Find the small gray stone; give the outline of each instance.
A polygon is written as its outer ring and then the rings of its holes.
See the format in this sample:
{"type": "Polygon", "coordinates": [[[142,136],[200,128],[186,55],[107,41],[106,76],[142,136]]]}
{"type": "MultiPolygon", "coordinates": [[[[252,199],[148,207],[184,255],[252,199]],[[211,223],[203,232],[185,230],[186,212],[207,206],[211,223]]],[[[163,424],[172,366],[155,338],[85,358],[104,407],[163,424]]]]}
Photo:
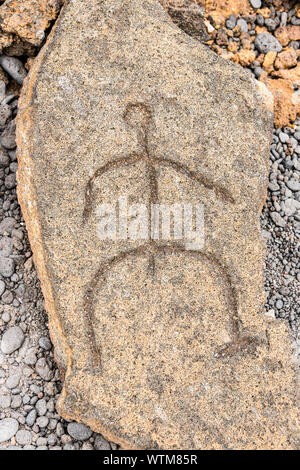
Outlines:
{"type": "Polygon", "coordinates": [[[13,295],[11,291],[7,290],[6,290],[2,296],[1,298],[2,302],[8,305],[10,305],[13,301],[13,295]]]}
{"type": "Polygon", "coordinates": [[[300,181],[293,180],[289,180],[286,184],[287,184],[288,188],[293,191],[300,191],[300,181]]]}
{"type": "Polygon", "coordinates": [[[49,422],[49,418],[45,416],[41,416],[37,418],[36,423],[40,428],[46,428],[49,422]]]}
{"type": "Polygon", "coordinates": [[[0,168],[5,168],[9,166],[10,162],[10,160],[6,150],[4,148],[0,147],[0,168]]]}
{"type": "Polygon", "coordinates": [[[52,345],[50,339],[46,336],[42,336],[39,340],[39,346],[43,349],[47,351],[49,351],[51,349],[52,345]]]}
{"type": "Polygon", "coordinates": [[[47,405],[45,399],[42,399],[38,400],[35,407],[37,412],[39,416],[44,416],[46,414],[47,410],[47,405]]]}
{"type": "Polygon", "coordinates": [[[57,425],[56,429],[56,433],[58,437],[62,437],[60,436],[64,435],[64,428],[62,424],[62,423],[59,422],[57,425]]]}
{"type": "Polygon", "coordinates": [[[6,409],[6,408],[10,407],[11,403],[11,396],[8,394],[2,394],[4,395],[0,395],[0,406],[2,409],[6,409]]]}
{"type": "Polygon", "coordinates": [[[256,9],[257,9],[261,8],[262,4],[261,0],[250,0],[251,6],[256,9]]]}
{"type": "Polygon", "coordinates": [[[49,435],[47,439],[48,441],[48,445],[52,446],[56,446],[55,445],[57,442],[57,436],[56,438],[55,433],[54,435],[53,433],[49,435]]]}
{"type": "Polygon", "coordinates": [[[275,212],[271,212],[271,217],[273,221],[276,225],[280,227],[284,227],[286,224],[285,220],[281,217],[279,213],[275,212]]]}
{"type": "Polygon", "coordinates": [[[53,374],[48,365],[45,359],[46,358],[40,358],[36,363],[35,367],[36,371],[41,377],[43,379],[47,381],[51,380],[53,374]]]}
{"type": "Polygon", "coordinates": [[[274,19],[270,18],[266,18],[265,21],[265,25],[268,29],[268,30],[272,32],[276,29],[277,25],[276,21],[274,19]]]}
{"type": "Polygon", "coordinates": [[[283,132],[280,132],[279,134],[279,138],[282,143],[286,143],[289,139],[289,136],[283,132]]]}
{"type": "Polygon", "coordinates": [[[16,224],[16,220],[14,218],[10,217],[7,217],[3,219],[0,224],[0,234],[3,235],[4,233],[8,233],[10,234],[14,228],[16,224]]]}
{"type": "Polygon", "coordinates": [[[11,403],[11,407],[12,409],[16,409],[20,407],[22,403],[22,399],[21,395],[13,395],[12,398],[11,403]]]}
{"type": "Polygon", "coordinates": [[[67,429],[69,435],[74,439],[80,441],[84,441],[90,438],[92,434],[92,432],[89,427],[81,423],[80,423],[73,422],[68,424],[67,429]]]}
{"type": "Polygon", "coordinates": [[[286,12],[282,12],[281,15],[280,27],[281,26],[286,26],[287,22],[288,16],[286,12]]]}
{"type": "Polygon", "coordinates": [[[36,446],[46,446],[47,444],[47,438],[43,437],[39,437],[37,440],[36,444],[38,445],[36,446]]]}
{"type": "Polygon", "coordinates": [[[0,256],[2,257],[6,257],[12,254],[13,250],[13,242],[12,238],[4,236],[0,241],[0,256]]]}
{"type": "Polygon", "coordinates": [[[10,440],[17,433],[19,426],[18,422],[16,419],[12,418],[6,418],[0,421],[0,443],[10,440]]]}
{"type": "Polygon", "coordinates": [[[22,85],[25,77],[26,77],[27,73],[25,68],[22,62],[18,59],[14,57],[11,57],[3,55],[1,56],[0,57],[0,64],[3,68],[18,84],[22,85]]]}
{"type": "Polygon", "coordinates": [[[24,334],[21,328],[17,326],[13,326],[15,327],[10,327],[3,335],[1,343],[1,351],[5,354],[10,354],[12,353],[21,347],[24,341],[24,334]]]}
{"type": "Polygon", "coordinates": [[[95,439],[94,446],[96,450],[111,450],[111,449],[110,445],[108,441],[106,441],[102,435],[97,435],[95,439]]]}
{"type": "Polygon", "coordinates": [[[266,33],[261,33],[256,36],[254,44],[258,51],[265,54],[266,53],[270,51],[274,51],[281,52],[282,48],[282,47],[279,41],[272,34],[265,32],[266,33]]]}
{"type": "Polygon", "coordinates": [[[16,146],[16,136],[15,132],[16,130],[16,126],[14,121],[10,121],[1,135],[0,140],[1,145],[6,149],[11,150],[9,149],[14,149],[16,146]]]}
{"type": "Polygon", "coordinates": [[[19,384],[20,380],[20,373],[16,372],[9,376],[5,384],[8,389],[12,389],[16,388],[19,384]]]}
{"type": "Polygon", "coordinates": [[[14,260],[12,258],[4,257],[0,257],[0,273],[3,277],[8,278],[10,278],[14,272],[15,266],[14,260]]]}
{"type": "MultiPolygon", "coordinates": [[[[5,282],[2,280],[0,280],[0,296],[2,295],[5,290],[6,286],[5,287],[5,282]]],[[[2,318],[3,320],[3,315],[2,318]]]]}
{"type": "Polygon", "coordinates": [[[7,104],[1,104],[0,107],[0,127],[3,128],[11,116],[12,113],[11,110],[10,106],[7,104]]]}
{"type": "Polygon", "coordinates": [[[25,364],[30,365],[35,365],[37,361],[37,359],[36,352],[37,354],[36,348],[29,348],[27,352],[26,353],[24,360],[25,364]]]}
{"type": "Polygon", "coordinates": [[[2,80],[0,80],[0,102],[3,102],[1,101],[5,98],[6,90],[6,85],[4,81],[2,80]]]}
{"type": "Polygon", "coordinates": [[[37,415],[37,411],[34,409],[32,409],[28,414],[26,417],[26,424],[31,427],[33,426],[36,420],[37,415]]]}
{"type": "Polygon", "coordinates": [[[23,430],[19,430],[16,434],[16,440],[18,444],[23,445],[30,445],[32,441],[32,435],[30,431],[21,429],[23,430]]]}
{"type": "Polygon", "coordinates": [[[226,27],[231,30],[235,28],[237,20],[236,17],[236,15],[232,14],[226,21],[226,27]]]}
{"type": "MultiPolygon", "coordinates": [[[[11,316],[9,312],[4,312],[2,315],[2,320],[6,323],[7,323],[11,320],[11,316]]],[[[1,283],[0,281],[0,285],[1,287],[1,283]]]]}
{"type": "Polygon", "coordinates": [[[283,302],[280,298],[279,300],[277,300],[275,304],[277,309],[281,309],[283,306],[283,302]]]}
{"type": "Polygon", "coordinates": [[[276,183],[270,182],[268,186],[269,190],[273,192],[279,191],[280,190],[280,186],[275,182],[276,183]]]}
{"type": "Polygon", "coordinates": [[[294,215],[295,212],[299,209],[300,209],[300,202],[297,201],[297,200],[290,198],[284,201],[282,205],[282,208],[286,216],[289,216],[287,217],[294,215]]]}
{"type": "Polygon", "coordinates": [[[239,26],[241,32],[246,32],[244,33],[248,32],[248,27],[247,23],[244,19],[240,18],[237,22],[237,26],[239,26]]]}
{"type": "Polygon", "coordinates": [[[8,189],[13,189],[16,185],[16,177],[15,173],[10,173],[12,174],[7,175],[5,179],[5,187],[8,189]]]}

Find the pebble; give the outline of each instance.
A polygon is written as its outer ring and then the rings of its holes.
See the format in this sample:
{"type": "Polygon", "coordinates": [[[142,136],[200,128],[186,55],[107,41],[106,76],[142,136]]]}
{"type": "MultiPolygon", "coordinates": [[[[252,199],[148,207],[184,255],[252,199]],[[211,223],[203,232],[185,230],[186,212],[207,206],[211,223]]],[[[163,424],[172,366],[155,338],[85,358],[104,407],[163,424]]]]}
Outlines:
{"type": "MultiPolygon", "coordinates": [[[[5,282],[2,280],[0,280],[0,296],[2,295],[6,288],[5,282]]],[[[3,318],[3,314],[2,317],[2,319],[4,322],[3,318]]]]}
{"type": "Polygon", "coordinates": [[[34,409],[32,409],[28,414],[26,417],[26,424],[31,427],[33,426],[36,420],[37,416],[37,411],[34,409]]]}
{"type": "Polygon", "coordinates": [[[261,33],[257,35],[254,42],[256,49],[260,52],[265,54],[270,51],[275,51],[280,52],[282,51],[282,47],[279,41],[272,34],[265,32],[266,33],[261,33]]]}
{"type": "Polygon", "coordinates": [[[279,138],[282,143],[285,143],[289,141],[289,135],[285,134],[284,132],[280,132],[279,134],[279,138]]]}
{"type": "Polygon", "coordinates": [[[20,85],[22,85],[25,78],[27,74],[26,70],[23,64],[20,60],[15,57],[11,57],[3,55],[1,56],[0,57],[0,64],[5,71],[20,85]]]}
{"type": "Polygon", "coordinates": [[[11,291],[7,290],[6,290],[2,296],[1,299],[4,304],[10,305],[13,301],[13,295],[11,291]]]}
{"type": "Polygon", "coordinates": [[[284,227],[286,224],[285,220],[281,217],[279,213],[275,212],[271,212],[270,216],[275,224],[280,227],[284,227]]]}
{"type": "Polygon", "coordinates": [[[256,9],[257,9],[261,8],[262,4],[261,0],[250,0],[251,6],[256,9]]]}
{"type": "Polygon", "coordinates": [[[40,376],[43,379],[47,381],[51,380],[52,376],[53,376],[52,372],[49,367],[45,359],[46,358],[40,358],[36,363],[35,367],[36,371],[40,376]]]}
{"type": "Polygon", "coordinates": [[[2,235],[5,233],[11,234],[11,233],[14,228],[16,224],[16,220],[14,218],[10,217],[7,217],[3,219],[0,224],[0,234],[2,235]]]}
{"type": "Polygon", "coordinates": [[[248,32],[248,25],[246,21],[244,19],[240,18],[237,22],[237,26],[241,27],[240,28],[240,31],[246,33],[248,32]]]}
{"type": "Polygon", "coordinates": [[[235,28],[237,21],[236,15],[232,14],[226,21],[226,27],[231,30],[235,28]]]}
{"type": "Polygon", "coordinates": [[[5,384],[8,389],[14,389],[19,385],[20,379],[20,373],[14,373],[10,375],[6,381],[6,383],[5,384]]]}
{"type": "Polygon", "coordinates": [[[13,418],[6,418],[1,420],[0,421],[0,443],[10,440],[13,436],[15,436],[18,430],[19,426],[19,424],[17,420],[13,418]]]}
{"type": "Polygon", "coordinates": [[[37,418],[36,423],[40,428],[46,428],[49,422],[49,418],[45,416],[41,416],[37,418]]]}
{"type": "Polygon", "coordinates": [[[108,441],[106,441],[102,435],[97,435],[95,439],[94,446],[96,450],[111,450],[111,449],[110,445],[108,441]]]}
{"type": "Polygon", "coordinates": [[[4,395],[0,395],[0,407],[3,409],[8,408],[11,404],[11,396],[7,394],[2,394],[4,395]]]}
{"type": "Polygon", "coordinates": [[[13,250],[13,242],[12,238],[3,236],[0,242],[0,256],[5,257],[6,257],[12,254],[13,250]]]}
{"type": "Polygon", "coordinates": [[[1,135],[0,140],[1,145],[6,149],[14,149],[16,146],[16,126],[14,121],[10,121],[1,135]]]}
{"type": "Polygon", "coordinates": [[[11,407],[12,409],[16,409],[20,407],[22,403],[22,399],[21,395],[14,395],[12,398],[11,403],[11,407]]]}
{"type": "Polygon", "coordinates": [[[1,104],[0,107],[0,128],[3,128],[9,119],[11,117],[12,113],[10,106],[6,104],[1,104]]]}
{"type": "Polygon", "coordinates": [[[90,438],[92,434],[92,432],[89,427],[88,428],[85,424],[73,422],[68,424],[67,429],[69,435],[74,439],[78,441],[84,441],[90,438]]]}
{"type": "Polygon", "coordinates": [[[15,327],[10,327],[3,335],[1,342],[1,351],[5,354],[10,354],[19,349],[22,345],[24,341],[24,334],[21,328],[17,326],[13,326],[15,327]]]}
{"type": "Polygon", "coordinates": [[[46,414],[47,410],[47,405],[45,399],[42,399],[38,400],[35,407],[38,415],[40,416],[44,416],[46,414]]]}
{"type": "Polygon", "coordinates": [[[10,278],[14,272],[15,266],[14,260],[12,258],[4,257],[0,257],[0,273],[3,277],[8,278],[10,278]]]}
{"type": "Polygon", "coordinates": [[[287,183],[288,188],[292,191],[300,191],[300,181],[293,180],[289,180],[287,183]]]}
{"type": "Polygon", "coordinates": [[[0,168],[5,168],[9,166],[10,160],[6,150],[5,149],[0,147],[0,168]]]}
{"type": "Polygon", "coordinates": [[[43,349],[47,351],[49,351],[50,350],[52,346],[51,342],[49,338],[45,336],[42,336],[39,340],[39,346],[43,349]]]}
{"type": "Polygon", "coordinates": [[[295,213],[299,208],[300,210],[300,202],[294,199],[290,198],[284,201],[282,205],[282,208],[286,216],[289,217],[295,214],[295,213]]]}
{"type": "Polygon", "coordinates": [[[19,430],[16,434],[16,439],[17,443],[23,446],[24,445],[30,445],[32,441],[32,435],[30,431],[21,429],[23,430],[19,430]]]}
{"type": "Polygon", "coordinates": [[[25,364],[30,365],[35,365],[37,361],[37,359],[36,352],[37,354],[36,348],[29,348],[26,353],[24,360],[25,364]]]}
{"type": "MultiPolygon", "coordinates": [[[[2,317],[2,319],[5,323],[9,323],[11,319],[11,316],[9,312],[4,312],[2,315],[1,319],[2,317]]],[[[1,287],[1,282],[0,285],[1,287]]]]}

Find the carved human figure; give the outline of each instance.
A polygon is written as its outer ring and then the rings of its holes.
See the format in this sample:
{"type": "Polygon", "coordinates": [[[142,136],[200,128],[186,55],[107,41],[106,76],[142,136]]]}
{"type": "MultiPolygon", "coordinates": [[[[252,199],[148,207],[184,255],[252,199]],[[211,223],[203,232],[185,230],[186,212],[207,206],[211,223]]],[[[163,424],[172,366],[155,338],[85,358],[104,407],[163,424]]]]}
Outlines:
{"type": "MultiPolygon", "coordinates": [[[[85,293],[83,307],[86,317],[88,335],[92,346],[90,358],[96,370],[101,374],[101,352],[96,343],[94,327],[95,303],[95,293],[100,284],[105,282],[105,274],[114,266],[127,259],[148,255],[149,271],[151,276],[155,276],[155,257],[161,254],[168,255],[177,253],[200,258],[199,261],[209,263],[213,268],[217,276],[221,277],[224,283],[228,312],[231,319],[231,325],[232,341],[222,347],[217,347],[216,356],[231,355],[248,348],[250,344],[255,344],[251,338],[241,336],[238,316],[236,295],[228,269],[218,260],[217,255],[203,252],[190,252],[184,248],[177,245],[168,245],[158,244],[151,237],[148,243],[143,243],[136,248],[123,251],[100,265],[93,279],[88,283],[85,293]]],[[[111,161],[97,169],[87,183],[85,193],[85,204],[83,212],[83,224],[87,223],[91,215],[95,198],[95,182],[106,174],[109,170],[124,167],[130,171],[130,166],[141,160],[145,161],[149,188],[149,207],[159,202],[158,191],[158,182],[156,168],[162,166],[174,169],[175,171],[184,175],[206,188],[214,191],[217,198],[221,199],[224,203],[233,204],[235,199],[226,188],[213,182],[202,174],[191,171],[187,166],[166,158],[159,158],[152,154],[149,143],[151,137],[152,113],[149,105],[140,102],[127,104],[123,117],[127,124],[135,129],[143,152],[130,154],[111,161]]]]}

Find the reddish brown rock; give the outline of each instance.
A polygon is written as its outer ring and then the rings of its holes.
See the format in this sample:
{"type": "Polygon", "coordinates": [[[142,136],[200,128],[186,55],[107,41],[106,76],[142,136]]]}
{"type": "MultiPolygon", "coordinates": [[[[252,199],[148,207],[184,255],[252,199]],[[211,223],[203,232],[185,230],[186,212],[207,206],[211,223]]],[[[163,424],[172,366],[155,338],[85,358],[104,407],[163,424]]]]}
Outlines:
{"type": "Polygon", "coordinates": [[[264,59],[262,65],[264,70],[268,73],[272,72],[274,69],[273,65],[277,55],[277,52],[275,51],[269,51],[264,57],[264,59]]]}
{"type": "Polygon", "coordinates": [[[249,15],[253,10],[249,1],[250,0],[205,0],[205,12],[208,17],[209,14],[218,25],[224,24],[226,19],[232,14],[235,14],[239,16],[249,15]]]}
{"type": "Polygon", "coordinates": [[[290,82],[293,86],[298,87],[300,87],[300,63],[297,63],[299,64],[295,67],[291,69],[283,69],[276,71],[272,72],[272,76],[278,78],[282,78],[290,82]]]}
{"type": "Polygon", "coordinates": [[[275,35],[277,39],[278,39],[282,46],[287,46],[290,41],[296,41],[300,40],[300,26],[293,25],[290,25],[282,27],[276,29],[275,31],[275,35]]]}
{"type": "Polygon", "coordinates": [[[253,63],[256,58],[255,52],[253,50],[247,49],[241,49],[235,56],[236,61],[242,66],[248,66],[252,63],[253,63]]]}
{"type": "Polygon", "coordinates": [[[292,48],[289,48],[279,53],[275,62],[275,68],[280,69],[285,69],[293,67],[297,65],[298,55],[298,54],[296,50],[292,48]]]}
{"type": "MultiPolygon", "coordinates": [[[[295,120],[297,116],[300,112],[300,101],[298,96],[295,92],[292,81],[288,78],[285,79],[279,78],[274,79],[266,76],[262,76],[261,79],[273,94],[274,100],[275,126],[280,128],[292,124],[295,120]]],[[[289,71],[288,70],[284,71],[284,69],[281,73],[289,71]]]]}
{"type": "Polygon", "coordinates": [[[13,33],[17,35],[25,41],[33,45],[38,46],[41,44],[45,37],[45,31],[53,20],[56,18],[63,1],[64,0],[7,0],[0,6],[0,22],[2,30],[7,33],[13,33]]]}

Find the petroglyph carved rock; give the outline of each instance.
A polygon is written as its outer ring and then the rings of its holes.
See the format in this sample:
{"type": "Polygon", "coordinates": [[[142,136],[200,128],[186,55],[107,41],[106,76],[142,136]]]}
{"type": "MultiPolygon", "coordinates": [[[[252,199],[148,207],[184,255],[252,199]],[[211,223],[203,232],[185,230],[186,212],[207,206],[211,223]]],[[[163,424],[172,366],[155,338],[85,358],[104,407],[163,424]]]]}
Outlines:
{"type": "Polygon", "coordinates": [[[58,362],[67,374],[57,409],[63,416],[84,422],[105,436],[127,447],[179,449],[216,448],[295,448],[296,412],[294,401],[294,376],[287,332],[282,324],[264,317],[263,263],[264,251],[260,237],[259,214],[265,198],[268,172],[268,154],[271,119],[257,93],[255,85],[245,71],[221,59],[176,27],[156,0],[92,0],[88,2],[70,0],[63,9],[55,29],[31,70],[22,95],[17,131],[19,154],[18,190],[49,314],[49,324],[58,362]],[[113,203],[126,194],[131,204],[204,204],[205,244],[200,251],[186,249],[185,240],[98,239],[97,230],[99,205],[113,203]]]}

